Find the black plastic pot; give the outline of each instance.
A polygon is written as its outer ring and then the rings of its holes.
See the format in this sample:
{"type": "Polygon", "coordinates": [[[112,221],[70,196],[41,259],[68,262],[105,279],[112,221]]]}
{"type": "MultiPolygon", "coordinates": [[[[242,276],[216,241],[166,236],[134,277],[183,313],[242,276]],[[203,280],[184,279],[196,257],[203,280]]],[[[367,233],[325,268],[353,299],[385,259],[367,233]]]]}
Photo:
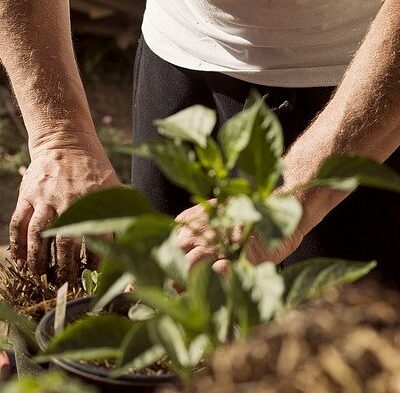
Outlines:
{"type": "MultiPolygon", "coordinates": [[[[75,361],[54,359],[51,366],[62,369],[69,374],[78,378],[88,384],[96,386],[102,393],[150,393],[155,391],[164,385],[177,383],[176,376],[172,374],[157,376],[152,376],[127,374],[118,378],[109,378],[107,370],[92,365],[82,364],[75,361]]],[[[41,350],[46,349],[52,335],[55,313],[54,309],[45,315],[38,325],[35,334],[37,342],[41,350]]],[[[67,303],[66,322],[67,324],[90,310],[90,298],[84,298],[73,301],[67,303]]]]}

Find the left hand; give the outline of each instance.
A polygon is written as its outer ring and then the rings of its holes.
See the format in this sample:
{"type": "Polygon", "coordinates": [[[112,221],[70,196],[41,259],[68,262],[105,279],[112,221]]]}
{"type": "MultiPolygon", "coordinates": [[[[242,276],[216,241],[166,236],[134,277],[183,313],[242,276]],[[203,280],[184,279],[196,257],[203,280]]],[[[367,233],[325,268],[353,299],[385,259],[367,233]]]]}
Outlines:
{"type": "MultiPolygon", "coordinates": [[[[215,232],[207,225],[207,216],[202,205],[197,205],[184,211],[176,217],[176,222],[184,224],[178,231],[178,235],[177,240],[179,245],[186,254],[186,257],[191,267],[204,260],[209,260],[213,261],[213,270],[220,274],[224,274],[226,272],[229,262],[227,258],[221,251],[220,246],[216,240],[215,232]]],[[[260,235],[255,233],[251,236],[247,256],[250,262],[257,264],[268,261],[278,264],[291,254],[300,244],[303,239],[301,232],[297,230],[292,236],[286,239],[273,251],[267,249],[260,235]]],[[[232,229],[231,237],[231,241],[240,242],[242,234],[240,227],[232,229]]]]}

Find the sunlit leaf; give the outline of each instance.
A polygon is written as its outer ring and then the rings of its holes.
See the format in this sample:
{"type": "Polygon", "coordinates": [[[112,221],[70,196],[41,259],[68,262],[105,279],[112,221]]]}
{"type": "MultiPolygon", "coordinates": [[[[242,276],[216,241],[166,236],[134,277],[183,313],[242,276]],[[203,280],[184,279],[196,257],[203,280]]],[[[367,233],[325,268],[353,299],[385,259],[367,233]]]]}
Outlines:
{"type": "Polygon", "coordinates": [[[221,308],[213,313],[212,320],[213,324],[215,327],[215,334],[219,342],[223,343],[226,342],[227,337],[229,332],[230,314],[227,307],[226,306],[222,306],[221,308]]]}
{"type": "Polygon", "coordinates": [[[225,217],[232,226],[235,225],[253,224],[262,219],[262,215],[257,211],[250,197],[244,195],[241,195],[230,198],[226,207],[225,214],[224,212],[225,217]]]}
{"type": "Polygon", "coordinates": [[[217,144],[212,138],[208,138],[206,146],[207,147],[195,146],[195,150],[199,161],[203,167],[207,170],[209,175],[213,177],[214,176],[218,178],[225,178],[228,174],[228,172],[224,165],[222,154],[220,148],[217,144]]]}
{"type": "Polygon", "coordinates": [[[282,240],[291,236],[295,232],[302,217],[303,211],[301,203],[293,196],[274,196],[267,199],[264,203],[257,205],[259,212],[262,213],[262,219],[257,222],[255,226],[256,231],[263,237],[265,243],[270,249],[274,249],[282,240]]]}
{"type": "Polygon", "coordinates": [[[191,341],[188,350],[190,362],[190,366],[193,367],[197,366],[198,364],[202,359],[210,342],[208,336],[205,334],[201,334],[191,341]]]}
{"type": "Polygon", "coordinates": [[[267,262],[254,266],[245,260],[241,260],[235,267],[235,270],[241,282],[242,288],[250,293],[251,298],[258,306],[261,321],[268,321],[281,305],[282,296],[284,292],[284,281],[278,273],[274,264],[267,262]]]}
{"type": "Polygon", "coordinates": [[[92,271],[91,271],[88,269],[84,269],[82,273],[81,278],[82,285],[84,289],[89,296],[92,296],[94,293],[96,285],[92,277],[92,271]]]}
{"type": "Polygon", "coordinates": [[[194,160],[195,156],[193,151],[182,145],[169,140],[157,140],[134,147],[132,149],[133,154],[154,160],[158,167],[171,182],[195,195],[207,197],[210,195],[213,188],[213,183],[201,166],[198,162],[194,160]]]}
{"type": "Polygon", "coordinates": [[[114,188],[93,193],[85,196],[74,203],[52,223],[51,227],[43,233],[44,236],[53,236],[59,233],[68,234],[79,236],[85,234],[95,234],[119,231],[121,227],[125,228],[129,227],[131,218],[144,214],[149,214],[154,213],[154,210],[144,195],[135,190],[124,188],[114,188]]]}
{"type": "Polygon", "coordinates": [[[246,110],[239,113],[227,121],[223,126],[218,135],[218,139],[226,160],[226,165],[228,169],[233,169],[235,166],[241,152],[245,149],[249,142],[255,125],[259,109],[260,103],[258,102],[246,110]]]}
{"type": "Polygon", "coordinates": [[[159,133],[170,138],[196,143],[205,149],[207,142],[207,138],[212,132],[215,126],[217,118],[215,111],[200,105],[195,105],[166,118],[157,120],[155,121],[155,125],[158,127],[159,133]]]}
{"type": "Polygon", "coordinates": [[[179,246],[176,240],[177,236],[175,231],[173,231],[168,239],[164,241],[162,245],[153,250],[153,254],[156,262],[165,273],[167,277],[173,280],[185,288],[190,266],[187,261],[184,253],[179,246]]]}
{"type": "Polygon", "coordinates": [[[250,138],[245,148],[241,151],[238,162],[241,170],[252,176],[259,191],[266,196],[272,191],[279,181],[282,171],[282,165],[281,158],[283,151],[283,135],[281,126],[277,117],[266,105],[258,94],[252,107],[255,111],[255,118],[253,120],[250,138]]]}
{"type": "Polygon", "coordinates": [[[128,317],[133,321],[146,321],[154,317],[156,314],[154,310],[146,305],[140,303],[136,303],[135,305],[131,307],[128,313],[128,317]]]}
{"type": "Polygon", "coordinates": [[[315,180],[310,184],[321,186],[328,186],[335,189],[346,191],[351,191],[360,185],[370,187],[392,191],[400,192],[400,175],[390,168],[365,157],[344,155],[339,156],[333,156],[327,159],[320,168],[315,180]]]}
{"type": "Polygon", "coordinates": [[[169,295],[161,289],[148,287],[138,287],[132,297],[160,313],[162,315],[167,315],[185,326],[189,329],[194,330],[199,329],[199,316],[195,315],[180,301],[179,297],[173,297],[169,295]]]}
{"type": "Polygon", "coordinates": [[[183,332],[173,319],[167,316],[163,316],[158,319],[158,321],[153,324],[153,330],[152,332],[153,340],[157,341],[165,350],[170,360],[178,366],[183,368],[191,366],[190,357],[188,350],[186,346],[183,332]]]}
{"type": "Polygon", "coordinates": [[[298,263],[288,267],[282,271],[286,289],[285,302],[286,307],[294,307],[302,301],[317,296],[330,287],[346,283],[354,282],[367,274],[376,266],[376,262],[363,262],[347,261],[339,259],[317,258],[298,263]]]}

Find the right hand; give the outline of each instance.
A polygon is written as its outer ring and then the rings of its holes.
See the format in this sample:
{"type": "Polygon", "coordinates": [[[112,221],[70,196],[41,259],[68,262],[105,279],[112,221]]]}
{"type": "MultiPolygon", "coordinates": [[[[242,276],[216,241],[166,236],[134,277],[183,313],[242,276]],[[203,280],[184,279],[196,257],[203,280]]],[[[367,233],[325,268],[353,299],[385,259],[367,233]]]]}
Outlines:
{"type": "MultiPolygon", "coordinates": [[[[74,200],[96,189],[120,186],[121,184],[99,142],[87,141],[83,139],[78,148],[42,149],[36,154],[32,154],[32,161],[23,177],[20,187],[17,205],[10,224],[10,246],[11,258],[17,262],[20,267],[26,264],[35,275],[40,276],[47,273],[51,262],[51,239],[45,239],[41,237],[41,233],[55,217],[59,216],[74,200]]],[[[57,280],[60,284],[65,281],[74,282],[79,272],[80,250],[81,245],[76,243],[72,238],[57,236],[55,240],[55,256],[57,280]]]]}

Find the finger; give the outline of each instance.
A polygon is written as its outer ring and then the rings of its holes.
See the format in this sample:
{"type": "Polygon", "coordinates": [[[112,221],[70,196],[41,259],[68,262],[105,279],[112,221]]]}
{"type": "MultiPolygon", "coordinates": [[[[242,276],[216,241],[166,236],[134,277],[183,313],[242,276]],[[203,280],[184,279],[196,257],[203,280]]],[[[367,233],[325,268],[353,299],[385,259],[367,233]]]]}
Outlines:
{"type": "Polygon", "coordinates": [[[20,265],[24,265],[27,258],[27,236],[29,223],[31,219],[34,210],[32,206],[28,202],[24,201],[18,203],[14,213],[11,219],[9,229],[10,249],[11,259],[16,262],[20,265]]]}
{"type": "Polygon", "coordinates": [[[221,260],[217,260],[212,266],[212,269],[218,274],[222,276],[224,276],[227,274],[230,262],[228,259],[219,259],[221,260]]]}
{"type": "Polygon", "coordinates": [[[48,225],[55,216],[55,212],[53,208],[46,205],[37,206],[34,211],[28,226],[27,243],[27,263],[31,272],[39,276],[40,276],[46,273],[50,265],[51,257],[51,240],[47,238],[42,238],[41,233],[48,225]]]}
{"type": "Polygon", "coordinates": [[[212,247],[197,246],[186,254],[186,258],[189,264],[191,269],[197,264],[200,262],[205,261],[215,262],[219,259],[224,259],[224,256],[220,254],[216,248],[212,247]]]}
{"type": "Polygon", "coordinates": [[[74,238],[65,236],[56,236],[55,243],[55,253],[56,275],[56,279],[58,284],[62,284],[67,281],[71,283],[75,283],[77,279],[79,271],[80,251],[80,245],[75,242],[74,238]]]}
{"type": "Polygon", "coordinates": [[[186,253],[198,246],[210,246],[215,244],[216,235],[214,231],[207,228],[199,235],[195,235],[192,231],[183,229],[178,232],[176,238],[177,243],[180,248],[186,253]]]}
{"type": "Polygon", "coordinates": [[[187,224],[195,220],[198,220],[203,214],[204,216],[204,210],[200,205],[196,205],[184,211],[177,216],[176,215],[175,221],[178,223],[187,224]]]}

